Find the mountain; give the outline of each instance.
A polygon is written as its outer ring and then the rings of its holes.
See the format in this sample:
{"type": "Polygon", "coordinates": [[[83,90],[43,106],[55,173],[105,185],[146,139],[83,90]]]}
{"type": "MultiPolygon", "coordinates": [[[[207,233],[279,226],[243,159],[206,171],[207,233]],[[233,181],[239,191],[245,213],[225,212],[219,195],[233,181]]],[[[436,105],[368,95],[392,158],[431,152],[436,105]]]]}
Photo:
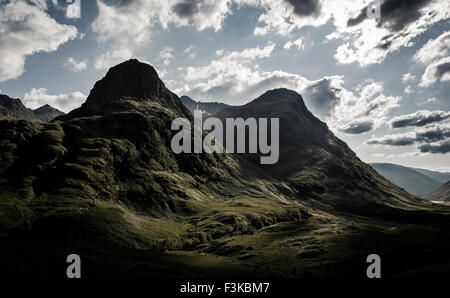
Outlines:
{"type": "Polygon", "coordinates": [[[6,95],[0,95],[0,119],[13,120],[18,120],[37,121],[48,122],[61,115],[64,115],[64,113],[54,108],[49,105],[45,105],[35,110],[27,109],[22,103],[20,99],[15,99],[10,97],[6,95]]]}
{"type": "Polygon", "coordinates": [[[423,197],[431,201],[435,201],[450,202],[450,181],[449,181],[445,183],[440,187],[436,190],[424,196],[423,197]]]}
{"type": "Polygon", "coordinates": [[[382,175],[387,179],[393,183],[403,188],[407,191],[414,195],[421,196],[429,193],[439,188],[443,184],[438,180],[434,179],[428,175],[421,173],[415,169],[410,168],[394,164],[384,163],[374,163],[370,165],[382,175]]]}
{"type": "Polygon", "coordinates": [[[193,113],[195,109],[199,109],[202,110],[211,115],[214,115],[218,113],[229,106],[229,105],[223,103],[215,102],[199,102],[195,101],[189,97],[187,96],[181,96],[180,99],[184,105],[188,108],[191,113],[193,113]]]}
{"type": "Polygon", "coordinates": [[[25,121],[0,121],[0,276],[17,275],[59,276],[68,253],[79,253],[86,262],[84,276],[184,278],[191,277],[328,277],[333,276],[361,278],[361,264],[365,263],[368,254],[377,252],[390,262],[383,270],[384,277],[418,276],[424,271],[436,268],[448,275],[447,250],[450,246],[447,240],[450,235],[450,209],[415,197],[386,180],[362,161],[318,119],[308,111],[300,95],[288,89],[271,90],[246,105],[223,109],[216,117],[278,117],[280,122],[280,158],[277,164],[260,166],[258,155],[238,154],[175,154],[171,148],[172,137],[178,132],[171,129],[172,120],[181,117],[193,120],[193,116],[176,95],[166,88],[153,67],[132,59],[111,68],[103,78],[95,84],[86,101],[81,107],[48,123],[25,121]],[[418,255],[429,259],[418,261],[418,255]]]}
{"type": "Polygon", "coordinates": [[[416,168],[411,168],[418,172],[425,175],[430,177],[442,183],[444,183],[450,180],[450,173],[448,172],[441,172],[428,170],[424,169],[416,168]]]}
{"type": "Polygon", "coordinates": [[[31,121],[39,121],[39,120],[32,110],[25,107],[19,99],[10,98],[9,96],[5,95],[0,95],[0,119],[19,119],[31,121]]]}
{"type": "Polygon", "coordinates": [[[40,120],[44,122],[49,122],[55,119],[55,118],[66,114],[51,106],[47,104],[45,105],[40,107],[40,108],[33,110],[34,113],[36,117],[40,120]]]}
{"type": "Polygon", "coordinates": [[[267,92],[245,105],[236,107],[230,107],[221,111],[217,116],[222,119],[231,118],[279,118],[280,144],[280,150],[278,163],[271,165],[259,165],[259,155],[243,155],[246,159],[275,179],[286,182],[297,194],[303,200],[308,200],[320,197],[321,204],[327,205],[333,209],[362,214],[382,213],[385,217],[390,211],[384,208],[393,204],[400,208],[413,208],[422,204],[420,201],[387,181],[369,166],[361,161],[349,147],[329,130],[326,124],[314,116],[306,107],[301,95],[292,90],[284,89],[276,89],[267,92]],[[338,199],[335,194],[341,194],[338,199]]]}

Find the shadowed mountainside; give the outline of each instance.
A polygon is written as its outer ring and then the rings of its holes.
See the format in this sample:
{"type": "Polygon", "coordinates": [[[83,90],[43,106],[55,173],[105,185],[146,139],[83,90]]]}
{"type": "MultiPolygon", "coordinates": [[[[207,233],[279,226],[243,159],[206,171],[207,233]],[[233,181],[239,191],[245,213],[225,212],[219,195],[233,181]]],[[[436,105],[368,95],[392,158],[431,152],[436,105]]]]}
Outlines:
{"type": "Polygon", "coordinates": [[[191,113],[193,113],[195,109],[199,109],[205,112],[210,115],[214,115],[218,113],[229,106],[229,105],[223,103],[217,102],[201,102],[195,101],[189,97],[187,96],[181,96],[180,99],[183,104],[188,108],[191,113]]]}
{"type": "Polygon", "coordinates": [[[450,181],[447,182],[443,184],[443,185],[433,192],[423,196],[424,198],[429,200],[431,201],[435,201],[450,202],[450,181]]]}
{"type": "Polygon", "coordinates": [[[40,122],[48,122],[61,115],[64,115],[64,113],[48,105],[45,105],[35,110],[32,110],[25,107],[19,99],[10,98],[9,96],[5,95],[0,95],[0,119],[15,120],[37,121],[40,122]]]}

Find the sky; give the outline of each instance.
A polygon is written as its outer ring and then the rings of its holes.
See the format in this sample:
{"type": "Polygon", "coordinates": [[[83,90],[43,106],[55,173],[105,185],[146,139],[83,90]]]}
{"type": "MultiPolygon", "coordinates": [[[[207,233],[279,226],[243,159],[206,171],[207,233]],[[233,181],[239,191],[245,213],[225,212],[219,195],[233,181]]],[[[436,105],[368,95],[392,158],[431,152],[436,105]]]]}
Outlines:
{"type": "Polygon", "coordinates": [[[153,65],[168,88],[180,96],[187,95],[197,101],[218,101],[233,105],[245,104],[270,89],[285,87],[296,91],[302,95],[308,108],[342,139],[366,162],[386,162],[441,171],[450,171],[450,2],[445,0],[161,0],[32,0],[0,0],[0,92],[19,99],[32,110],[47,103],[67,113],[84,102],[95,82],[102,78],[110,67],[133,57],[153,65]]]}

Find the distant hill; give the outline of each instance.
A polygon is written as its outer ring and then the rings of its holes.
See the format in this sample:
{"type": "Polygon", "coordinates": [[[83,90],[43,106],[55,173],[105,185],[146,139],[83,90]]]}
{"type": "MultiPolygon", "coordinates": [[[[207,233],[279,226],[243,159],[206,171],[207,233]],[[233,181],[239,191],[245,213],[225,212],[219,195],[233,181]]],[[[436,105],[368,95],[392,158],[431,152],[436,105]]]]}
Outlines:
{"type": "Polygon", "coordinates": [[[450,181],[450,173],[448,172],[443,172],[445,173],[440,172],[417,168],[412,168],[415,170],[422,174],[423,174],[432,178],[440,182],[444,183],[448,181],[450,181]]]}
{"type": "Polygon", "coordinates": [[[188,108],[191,113],[198,107],[198,109],[202,110],[209,114],[214,115],[218,113],[224,109],[231,106],[226,104],[217,102],[199,102],[194,100],[187,96],[181,96],[180,99],[183,104],[188,108]]]}
{"type": "Polygon", "coordinates": [[[415,169],[394,164],[386,163],[374,163],[370,165],[378,172],[387,179],[393,183],[403,188],[412,194],[420,196],[430,193],[439,188],[442,184],[442,182],[420,172],[415,169]]]}
{"type": "Polygon", "coordinates": [[[47,104],[33,111],[37,118],[38,117],[41,121],[45,122],[49,122],[59,116],[65,115],[66,114],[53,107],[47,104]]]}
{"type": "Polygon", "coordinates": [[[17,120],[40,121],[40,120],[31,109],[26,108],[22,103],[20,99],[12,98],[6,95],[0,95],[0,119],[17,120]]]}
{"type": "Polygon", "coordinates": [[[35,110],[32,110],[24,106],[20,99],[12,98],[6,95],[0,94],[0,120],[4,119],[9,120],[22,120],[42,122],[49,122],[55,118],[59,116],[64,115],[64,113],[54,108],[49,105],[45,105],[35,110]]]}
{"type": "Polygon", "coordinates": [[[431,201],[439,201],[450,202],[450,181],[448,181],[440,187],[440,188],[433,192],[424,196],[423,197],[431,201]]]}

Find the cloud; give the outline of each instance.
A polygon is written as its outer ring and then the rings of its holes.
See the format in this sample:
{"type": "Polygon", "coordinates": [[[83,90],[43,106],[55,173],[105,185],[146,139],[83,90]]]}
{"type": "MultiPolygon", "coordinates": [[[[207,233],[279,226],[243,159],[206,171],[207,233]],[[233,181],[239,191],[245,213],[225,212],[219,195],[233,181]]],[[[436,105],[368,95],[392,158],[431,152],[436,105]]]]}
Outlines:
{"type": "Polygon", "coordinates": [[[78,61],[72,57],[69,57],[66,61],[66,62],[63,66],[63,67],[68,69],[73,72],[79,72],[87,69],[87,61],[85,60],[78,61]]]}
{"type": "Polygon", "coordinates": [[[446,124],[442,125],[435,125],[416,131],[416,141],[419,142],[424,142],[429,143],[433,142],[442,141],[450,137],[450,125],[446,124]]]}
{"type": "Polygon", "coordinates": [[[435,122],[439,122],[444,120],[450,118],[450,112],[446,112],[439,110],[435,111],[421,110],[414,113],[406,115],[403,115],[395,117],[390,121],[391,127],[396,128],[401,128],[411,126],[421,127],[435,122]]]}
{"type": "Polygon", "coordinates": [[[78,33],[76,27],[60,24],[50,17],[43,9],[47,8],[42,1],[34,1],[37,5],[32,5],[24,1],[14,0],[0,6],[0,81],[4,81],[17,78],[24,72],[25,61],[27,56],[32,55],[38,52],[52,52],[57,50],[61,44],[76,38],[78,33]]]}
{"type": "Polygon", "coordinates": [[[403,75],[402,78],[402,82],[406,84],[407,83],[415,80],[416,78],[416,76],[410,73],[407,73],[403,75]]]}
{"type": "Polygon", "coordinates": [[[24,103],[28,108],[35,109],[40,107],[46,104],[48,104],[66,113],[74,109],[79,107],[85,100],[87,96],[80,92],[73,92],[69,94],[64,94],[54,95],[48,94],[48,90],[45,88],[34,88],[28,92],[24,96],[24,103]]]}
{"type": "Polygon", "coordinates": [[[450,81],[450,56],[444,58],[429,65],[426,69],[421,79],[419,86],[424,87],[428,87],[435,83],[439,81],[441,82],[450,81]]]}
{"type": "Polygon", "coordinates": [[[414,132],[392,135],[388,135],[378,138],[373,138],[366,141],[365,143],[371,145],[403,146],[407,146],[416,144],[419,151],[423,153],[449,153],[450,135],[450,122],[442,124],[434,124],[418,130],[414,132]]]}
{"type": "Polygon", "coordinates": [[[415,60],[424,64],[430,63],[433,60],[438,57],[448,56],[450,52],[450,31],[446,31],[439,36],[435,39],[430,40],[419,50],[417,52],[414,57],[415,60]]]}
{"type": "Polygon", "coordinates": [[[382,84],[377,82],[364,82],[355,93],[344,88],[344,76],[327,76],[317,80],[310,80],[300,75],[281,71],[261,71],[257,66],[257,60],[269,57],[274,49],[274,44],[269,42],[266,46],[246,49],[240,52],[221,52],[219,57],[211,61],[207,65],[195,67],[188,67],[183,78],[187,83],[182,87],[175,90],[176,94],[185,94],[200,101],[214,101],[219,100],[229,104],[243,104],[257,97],[268,90],[276,88],[286,88],[294,90],[302,94],[308,108],[317,116],[328,123],[332,129],[352,134],[363,133],[376,128],[386,122],[386,116],[391,109],[398,106],[401,97],[387,96],[383,94],[384,90],[382,84]]]}
{"type": "Polygon", "coordinates": [[[127,0],[118,5],[107,5],[102,0],[97,0],[97,4],[99,9],[99,14],[92,24],[92,30],[100,42],[104,42],[110,40],[131,44],[139,44],[148,41],[150,36],[157,25],[166,30],[170,25],[181,26],[193,26],[199,30],[204,30],[210,27],[216,31],[221,29],[223,21],[231,12],[231,0],[219,0],[215,1],[205,0],[198,0],[194,1],[188,0],[181,1],[177,0],[127,0]]]}
{"type": "Polygon", "coordinates": [[[382,125],[386,122],[386,118],[389,112],[394,108],[398,107],[402,98],[398,96],[388,96],[384,94],[384,86],[379,82],[374,82],[368,81],[363,83],[353,92],[341,87],[338,93],[339,102],[333,108],[331,115],[326,122],[332,127],[342,132],[352,134],[363,133],[374,130],[382,125]]]}
{"type": "Polygon", "coordinates": [[[426,153],[445,154],[450,152],[450,140],[448,140],[446,141],[437,143],[429,144],[423,144],[418,147],[421,153],[426,153]]]}
{"type": "Polygon", "coordinates": [[[297,0],[238,0],[238,4],[252,5],[264,10],[258,19],[259,24],[254,31],[254,35],[265,35],[272,32],[282,35],[288,35],[295,31],[307,26],[319,27],[331,20],[336,28],[326,39],[341,39],[345,42],[336,50],[335,58],[341,64],[358,63],[362,66],[383,62],[388,54],[396,51],[403,47],[411,47],[414,43],[414,38],[420,35],[434,24],[450,17],[450,9],[446,1],[424,0],[384,0],[381,5],[381,18],[377,20],[368,16],[367,10],[373,6],[373,0],[363,0],[359,1],[349,0],[311,0],[305,1],[297,0]]]}
{"type": "Polygon", "coordinates": [[[338,19],[334,19],[337,26],[337,31],[329,38],[338,38],[349,39],[351,40],[338,47],[335,57],[340,63],[345,64],[357,62],[362,66],[383,62],[387,55],[398,50],[403,47],[409,47],[414,44],[413,39],[421,34],[434,24],[450,17],[450,10],[448,5],[445,1],[423,0],[385,0],[381,6],[381,18],[377,20],[368,17],[367,12],[370,3],[366,3],[357,14],[347,20],[345,28],[338,19]]]}
{"type": "Polygon", "coordinates": [[[318,16],[320,14],[321,8],[322,3],[320,1],[316,0],[287,0],[285,1],[292,5],[294,9],[293,10],[295,14],[302,17],[314,15],[318,16]]]}
{"type": "Polygon", "coordinates": [[[191,58],[195,58],[196,54],[194,51],[195,46],[192,45],[188,47],[183,51],[184,54],[189,56],[191,58]]]}
{"type": "Polygon", "coordinates": [[[408,134],[387,135],[380,138],[373,138],[366,141],[367,144],[374,145],[381,145],[398,146],[402,146],[413,145],[416,141],[415,135],[412,133],[406,133],[408,134]]]}
{"type": "Polygon", "coordinates": [[[303,50],[305,47],[304,41],[301,39],[296,39],[298,40],[290,41],[286,42],[283,47],[283,48],[288,50],[293,46],[294,46],[299,50],[303,50]]]}
{"type": "Polygon", "coordinates": [[[174,49],[170,47],[166,47],[160,52],[159,57],[162,61],[164,66],[168,66],[169,65],[172,58],[173,58],[173,54],[174,49]]]}
{"type": "Polygon", "coordinates": [[[374,125],[373,121],[368,120],[366,121],[358,121],[350,123],[345,127],[340,128],[339,130],[347,134],[359,134],[371,131],[373,129],[374,125]]]}
{"type": "Polygon", "coordinates": [[[132,51],[130,49],[126,48],[121,48],[123,49],[117,50],[108,51],[96,58],[94,65],[97,70],[102,70],[107,69],[133,57],[132,51]]]}
{"type": "Polygon", "coordinates": [[[295,0],[261,0],[257,1],[247,0],[241,0],[237,3],[256,6],[264,9],[264,13],[260,15],[258,20],[261,25],[257,26],[254,31],[255,35],[264,35],[271,31],[281,35],[287,35],[296,29],[300,29],[305,26],[315,26],[315,27],[323,25],[329,20],[331,15],[328,10],[323,10],[326,6],[327,1],[323,0],[305,0],[301,1],[295,0]]]}
{"type": "Polygon", "coordinates": [[[185,0],[176,4],[172,8],[176,15],[184,21],[178,23],[181,25],[194,24],[198,30],[203,30],[210,27],[217,31],[221,29],[224,19],[231,14],[231,0],[217,0],[213,1],[205,0],[185,0]]]}
{"type": "Polygon", "coordinates": [[[404,90],[404,91],[406,94],[410,94],[414,93],[414,90],[412,86],[410,85],[408,85],[404,90]]]}
{"type": "Polygon", "coordinates": [[[323,119],[327,117],[331,116],[335,107],[339,104],[341,99],[340,92],[342,91],[343,77],[336,76],[334,77],[327,77],[322,79],[315,82],[310,83],[302,92],[304,96],[308,103],[308,107],[310,108],[312,112],[318,115],[323,119]]]}

